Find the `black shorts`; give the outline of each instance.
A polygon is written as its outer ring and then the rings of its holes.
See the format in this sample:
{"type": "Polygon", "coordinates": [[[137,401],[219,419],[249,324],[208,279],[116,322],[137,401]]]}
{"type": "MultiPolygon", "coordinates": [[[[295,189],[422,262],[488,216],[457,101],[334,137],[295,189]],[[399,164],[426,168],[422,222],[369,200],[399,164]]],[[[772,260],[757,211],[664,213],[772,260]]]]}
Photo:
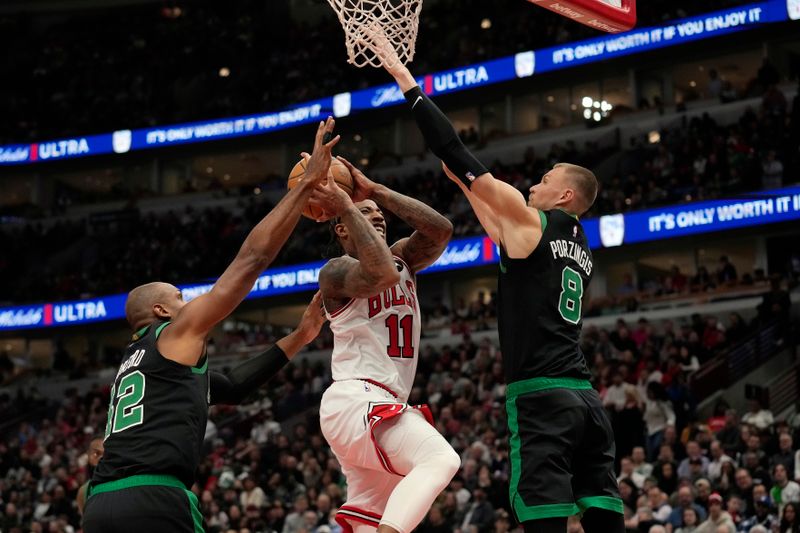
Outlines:
{"type": "Polygon", "coordinates": [[[165,532],[188,533],[204,533],[203,521],[196,496],[172,476],[149,476],[145,475],[126,478],[90,488],[82,523],[84,533],[156,533],[165,532]]]}
{"type": "Polygon", "coordinates": [[[507,410],[510,433],[510,455],[512,471],[509,492],[512,507],[520,522],[548,518],[573,516],[593,507],[622,513],[623,509],[614,472],[615,448],[614,437],[610,422],[597,393],[587,381],[569,378],[535,378],[510,384],[507,389],[507,410]]]}

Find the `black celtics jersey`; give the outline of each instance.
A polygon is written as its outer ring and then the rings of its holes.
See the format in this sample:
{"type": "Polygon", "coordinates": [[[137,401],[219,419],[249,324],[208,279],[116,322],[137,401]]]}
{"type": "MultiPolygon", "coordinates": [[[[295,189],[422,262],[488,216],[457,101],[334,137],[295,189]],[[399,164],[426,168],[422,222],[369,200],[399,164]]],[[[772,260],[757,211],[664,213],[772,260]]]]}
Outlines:
{"type": "Polygon", "coordinates": [[[98,484],[140,474],[165,474],[175,476],[189,488],[193,484],[200,457],[207,421],[209,397],[209,384],[206,355],[201,358],[199,367],[189,367],[163,357],[156,347],[157,337],[169,323],[155,322],[140,332],[127,347],[112,388],[104,442],[105,452],[94,473],[93,484],[98,484]]]}
{"type": "Polygon", "coordinates": [[[503,356],[506,384],[526,379],[565,377],[588,379],[590,374],[579,346],[583,296],[588,287],[593,271],[592,256],[582,226],[576,218],[560,210],[541,212],[543,235],[536,249],[525,259],[511,259],[501,247],[501,262],[498,286],[499,336],[503,356]]]}

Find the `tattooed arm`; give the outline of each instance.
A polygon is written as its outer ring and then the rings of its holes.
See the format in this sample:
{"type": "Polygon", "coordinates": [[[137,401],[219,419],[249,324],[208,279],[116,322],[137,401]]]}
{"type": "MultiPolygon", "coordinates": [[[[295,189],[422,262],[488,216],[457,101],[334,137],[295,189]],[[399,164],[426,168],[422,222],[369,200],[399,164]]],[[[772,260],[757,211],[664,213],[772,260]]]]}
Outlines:
{"type": "Polygon", "coordinates": [[[318,186],[312,198],[312,202],[340,219],[336,229],[337,234],[344,234],[353,245],[357,259],[346,255],[329,261],[319,273],[319,284],[326,306],[329,310],[337,308],[337,303],[350,298],[370,297],[398,283],[400,278],[390,251],[383,236],[372,225],[368,218],[382,216],[369,206],[357,208],[345,192],[340,189],[334,180],[328,179],[326,184],[318,186]]]}
{"type": "Polygon", "coordinates": [[[360,171],[342,157],[337,158],[347,166],[354,180],[357,199],[369,198],[404,221],[415,230],[411,236],[400,240],[391,247],[391,251],[407,263],[412,272],[418,272],[436,261],[446,247],[453,232],[453,226],[449,220],[427,205],[420,201],[398,193],[382,185],[372,182],[360,171]]]}

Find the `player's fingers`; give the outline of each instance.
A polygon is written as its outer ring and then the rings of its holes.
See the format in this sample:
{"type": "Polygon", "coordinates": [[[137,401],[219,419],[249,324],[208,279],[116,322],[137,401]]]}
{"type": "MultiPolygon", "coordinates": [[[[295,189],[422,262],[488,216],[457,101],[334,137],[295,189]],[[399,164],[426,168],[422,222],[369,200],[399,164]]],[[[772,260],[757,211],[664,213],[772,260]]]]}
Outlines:
{"type": "Polygon", "coordinates": [[[336,158],[342,163],[346,166],[351,173],[356,170],[353,164],[347,160],[347,159],[342,156],[337,156],[336,158]]]}
{"type": "Polygon", "coordinates": [[[338,144],[341,139],[341,135],[336,135],[335,137],[327,142],[326,141],[325,148],[329,151],[335,146],[338,144]]]}
{"type": "Polygon", "coordinates": [[[319,147],[323,144],[322,140],[325,132],[325,121],[320,121],[317,131],[315,136],[314,151],[317,151],[319,147]]]}

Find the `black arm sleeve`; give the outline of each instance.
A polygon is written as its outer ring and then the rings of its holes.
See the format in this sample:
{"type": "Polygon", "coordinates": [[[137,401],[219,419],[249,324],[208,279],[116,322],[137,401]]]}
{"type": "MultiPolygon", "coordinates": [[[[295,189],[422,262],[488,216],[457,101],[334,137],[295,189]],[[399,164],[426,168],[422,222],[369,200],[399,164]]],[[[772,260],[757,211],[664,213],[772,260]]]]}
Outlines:
{"type": "Polygon", "coordinates": [[[238,365],[225,374],[214,372],[209,372],[210,401],[211,405],[218,404],[236,405],[240,403],[281,370],[289,361],[286,355],[278,345],[274,345],[269,350],[238,365]]]}
{"type": "Polygon", "coordinates": [[[463,143],[450,122],[444,114],[424,93],[418,85],[408,91],[404,95],[411,108],[418,126],[431,150],[438,158],[442,160],[453,173],[469,188],[474,180],[481,175],[487,173],[488,169],[472,154],[463,143]]]}

